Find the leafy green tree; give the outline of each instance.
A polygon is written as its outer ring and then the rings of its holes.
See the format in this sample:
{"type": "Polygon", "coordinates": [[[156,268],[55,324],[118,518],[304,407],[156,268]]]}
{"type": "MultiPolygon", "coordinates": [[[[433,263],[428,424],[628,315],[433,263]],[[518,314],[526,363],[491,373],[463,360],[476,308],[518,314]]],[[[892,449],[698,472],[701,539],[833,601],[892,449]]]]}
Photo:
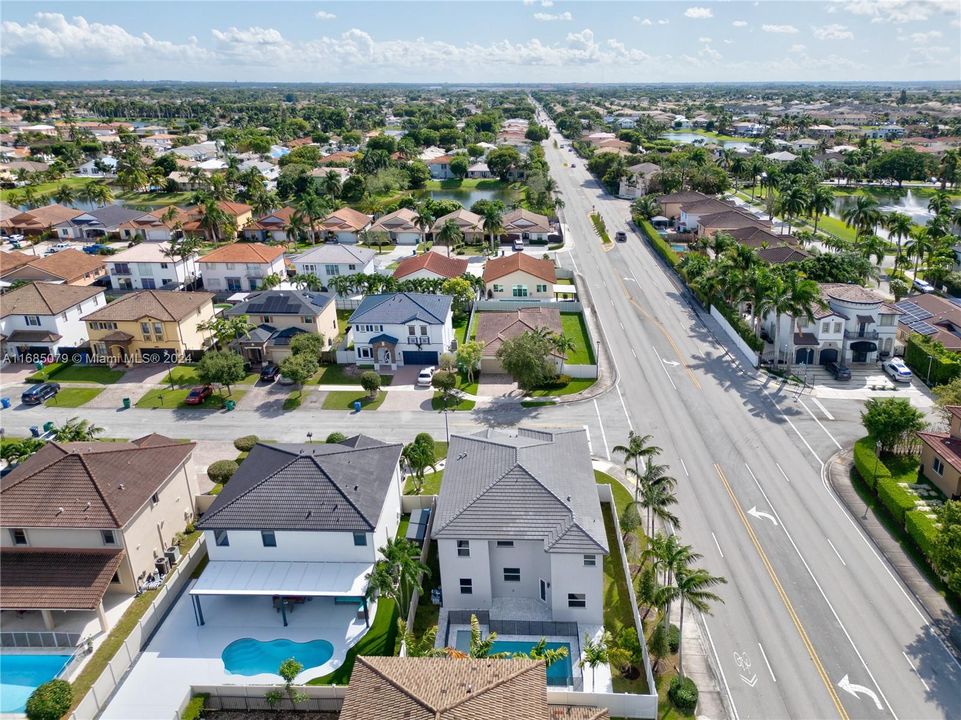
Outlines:
{"type": "Polygon", "coordinates": [[[292,354],[303,354],[313,358],[318,359],[324,347],[324,338],[322,334],[310,333],[302,333],[295,336],[291,342],[290,346],[292,354]]]}
{"type": "Polygon", "coordinates": [[[408,176],[410,189],[423,189],[431,178],[430,171],[426,164],[420,161],[412,161],[403,166],[403,170],[408,176]]]}
{"type": "Polygon", "coordinates": [[[527,332],[503,342],[496,355],[505,371],[512,376],[522,390],[529,391],[545,384],[557,377],[558,372],[553,357],[554,348],[549,338],[535,332],[527,332]]]}
{"type": "Polygon", "coordinates": [[[941,527],[934,545],[934,554],[933,561],[939,572],[952,592],[961,595],[961,501],[955,500],[949,500],[942,505],[939,516],[941,527]]]}
{"type": "Polygon", "coordinates": [[[60,679],[54,679],[39,685],[31,694],[26,703],[25,712],[28,720],[59,720],[68,713],[73,700],[71,686],[67,681],[60,679]]]}
{"type": "Polygon", "coordinates": [[[469,160],[467,156],[463,155],[456,155],[450,159],[449,167],[451,172],[456,178],[462,179],[467,176],[469,165],[469,160]]]}
{"type": "Polygon", "coordinates": [[[466,314],[469,309],[471,302],[476,298],[476,291],[474,286],[468,279],[461,277],[453,277],[445,280],[441,286],[441,293],[445,295],[450,295],[453,299],[453,306],[454,314],[460,317],[466,314]]]}
{"type": "Polygon", "coordinates": [[[360,383],[363,388],[371,398],[376,397],[381,385],[381,377],[376,371],[369,370],[362,373],[360,377],[360,383]]]}
{"type": "Polygon", "coordinates": [[[207,351],[199,362],[196,369],[197,376],[204,384],[218,384],[226,387],[229,395],[231,393],[231,385],[241,382],[246,377],[245,364],[243,359],[238,353],[230,351],[207,351]]]}
{"type": "Polygon", "coordinates": [[[281,375],[287,378],[300,387],[299,393],[302,393],[302,387],[308,380],[312,376],[319,370],[319,365],[315,357],[306,353],[292,354],[287,357],[281,362],[280,367],[281,375]]]}
{"type": "Polygon", "coordinates": [[[867,431],[874,439],[881,450],[892,450],[898,445],[910,439],[913,434],[924,429],[927,425],[922,412],[912,406],[907,398],[871,398],[865,404],[865,411],[861,413],[862,423],[867,431]]]}
{"type": "Polygon", "coordinates": [[[416,494],[420,493],[423,486],[425,471],[429,467],[433,472],[436,468],[435,444],[432,437],[427,433],[419,433],[412,442],[406,445],[402,452],[402,458],[413,473],[416,494]]]}
{"type": "Polygon", "coordinates": [[[525,133],[525,138],[533,142],[540,142],[549,138],[549,131],[547,127],[533,123],[532,122],[525,133]]]}
{"type": "Polygon", "coordinates": [[[458,347],[456,354],[458,362],[466,374],[468,383],[472,383],[474,379],[474,374],[481,360],[484,347],[484,343],[480,341],[467,341],[458,347]]]}
{"type": "Polygon", "coordinates": [[[503,181],[507,181],[512,170],[521,164],[521,157],[519,152],[513,147],[508,146],[495,149],[490,152],[487,157],[487,165],[491,172],[503,181]]]}
{"type": "Polygon", "coordinates": [[[402,619],[408,616],[413,595],[422,590],[422,578],[430,576],[431,571],[420,559],[421,550],[417,545],[405,539],[389,538],[385,546],[378,549],[381,557],[367,576],[368,584],[367,594],[370,599],[379,595],[395,599],[402,619]]]}
{"type": "Polygon", "coordinates": [[[15,464],[23,462],[37,451],[45,444],[44,440],[37,438],[24,438],[22,441],[11,440],[0,445],[0,457],[10,463],[15,464]]]}
{"type": "Polygon", "coordinates": [[[284,681],[284,686],[283,690],[272,690],[267,692],[265,698],[270,706],[272,707],[279,703],[285,696],[295,705],[308,700],[308,696],[303,692],[294,687],[293,683],[296,678],[303,670],[303,665],[292,657],[283,661],[279,667],[278,673],[284,681]]]}
{"type": "Polygon", "coordinates": [[[345,434],[338,432],[332,432],[326,438],[325,442],[329,444],[335,444],[343,442],[346,438],[345,434]]]}
{"type": "Polygon", "coordinates": [[[197,330],[201,332],[210,332],[216,340],[217,344],[222,347],[227,347],[234,341],[247,335],[254,328],[247,315],[240,315],[227,317],[216,317],[197,325],[197,330]]]}
{"type": "Polygon", "coordinates": [[[455,373],[449,371],[439,370],[433,374],[431,383],[434,389],[440,391],[442,395],[442,399],[445,407],[451,404],[451,400],[455,389],[457,385],[457,377],[455,373]]]}
{"type": "Polygon", "coordinates": [[[225,484],[239,468],[238,463],[234,460],[224,459],[211,463],[208,467],[206,472],[210,480],[216,483],[225,484]]]}
{"type": "Polygon", "coordinates": [[[655,674],[658,672],[661,660],[671,654],[669,639],[669,629],[663,622],[658,622],[653,631],[648,642],[649,651],[655,658],[652,669],[655,674]]]}

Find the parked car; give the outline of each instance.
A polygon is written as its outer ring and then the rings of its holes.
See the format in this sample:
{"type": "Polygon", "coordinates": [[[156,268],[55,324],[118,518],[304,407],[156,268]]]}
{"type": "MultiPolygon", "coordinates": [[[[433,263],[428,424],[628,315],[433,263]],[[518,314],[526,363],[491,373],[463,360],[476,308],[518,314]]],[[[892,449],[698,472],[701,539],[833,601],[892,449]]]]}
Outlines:
{"type": "Polygon", "coordinates": [[[61,242],[54,245],[51,249],[56,252],[71,248],[71,243],[67,242],[61,242]]]}
{"type": "Polygon", "coordinates": [[[843,365],[836,361],[831,361],[826,364],[827,371],[833,376],[835,380],[842,381],[846,381],[851,379],[851,371],[847,366],[843,365]]]}
{"type": "Polygon", "coordinates": [[[895,382],[902,382],[909,383],[914,375],[901,358],[897,357],[893,357],[883,363],[882,368],[895,382]]]}
{"type": "Polygon", "coordinates": [[[280,370],[279,366],[273,363],[268,363],[260,370],[260,379],[266,382],[273,382],[280,376],[280,370]]]}
{"type": "Polygon", "coordinates": [[[53,382],[44,382],[33,386],[22,393],[21,398],[22,403],[26,405],[38,405],[51,398],[57,395],[60,389],[60,384],[53,382]]]}
{"type": "Polygon", "coordinates": [[[523,239],[515,239],[512,244],[513,251],[522,251],[525,246],[523,239]]]}
{"type": "Polygon", "coordinates": [[[434,372],[434,367],[426,367],[420,371],[417,380],[417,385],[427,387],[431,386],[434,372]]]}
{"type": "Polygon", "coordinates": [[[293,379],[280,375],[278,378],[277,382],[281,385],[285,386],[289,386],[295,384],[293,379]]]}
{"type": "Polygon", "coordinates": [[[82,251],[85,253],[91,255],[95,255],[100,254],[101,251],[108,249],[108,246],[103,244],[93,244],[82,247],[82,251]]]}
{"type": "Polygon", "coordinates": [[[934,292],[935,289],[933,285],[923,280],[919,279],[915,279],[913,282],[913,286],[916,291],[922,293],[926,294],[934,292]]]}
{"type": "Polygon", "coordinates": [[[572,163],[570,167],[573,169],[576,168],[576,164],[572,163]]]}
{"type": "Polygon", "coordinates": [[[615,234],[615,240],[618,242],[627,242],[627,236],[626,232],[622,231],[617,231],[615,234]]]}
{"type": "Polygon", "coordinates": [[[213,388],[209,385],[205,385],[203,386],[198,386],[191,389],[184,401],[186,405],[200,405],[213,394],[213,388]]]}

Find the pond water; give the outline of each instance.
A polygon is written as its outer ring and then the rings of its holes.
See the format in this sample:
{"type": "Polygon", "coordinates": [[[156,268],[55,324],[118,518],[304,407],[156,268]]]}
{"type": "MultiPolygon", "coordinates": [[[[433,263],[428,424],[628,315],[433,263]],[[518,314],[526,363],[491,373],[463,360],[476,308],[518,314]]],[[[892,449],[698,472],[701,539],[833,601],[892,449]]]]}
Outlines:
{"type": "Polygon", "coordinates": [[[720,141],[711,137],[689,132],[669,132],[662,133],[660,137],[674,142],[686,144],[709,144],[707,143],[719,144],[723,147],[728,148],[752,148],[750,141],[732,141],[726,140],[720,141]]]}
{"type": "MultiPolygon", "coordinates": [[[[927,207],[929,198],[925,196],[916,196],[910,188],[902,191],[893,190],[889,193],[871,193],[871,195],[878,203],[882,212],[887,213],[900,212],[908,215],[916,225],[926,225],[931,221],[933,214],[927,207]]],[[[844,196],[836,196],[834,210],[829,214],[833,217],[840,218],[843,211],[856,203],[857,195],[846,195],[844,196]]],[[[957,208],[961,208],[961,201],[954,201],[953,205],[957,208]]],[[[886,238],[886,231],[878,233],[886,238]]]]}
{"type": "Polygon", "coordinates": [[[477,188],[468,188],[466,189],[449,189],[422,191],[415,194],[418,198],[423,198],[428,195],[434,200],[453,200],[459,203],[464,207],[468,209],[476,202],[480,200],[501,200],[506,206],[516,199],[516,193],[508,188],[483,189],[477,188]]]}

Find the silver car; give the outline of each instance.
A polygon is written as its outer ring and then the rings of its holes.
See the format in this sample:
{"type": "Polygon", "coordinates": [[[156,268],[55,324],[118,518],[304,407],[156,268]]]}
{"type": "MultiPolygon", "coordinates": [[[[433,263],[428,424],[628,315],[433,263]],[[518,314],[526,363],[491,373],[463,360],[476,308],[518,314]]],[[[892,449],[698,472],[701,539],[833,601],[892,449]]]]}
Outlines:
{"type": "Polygon", "coordinates": [[[884,362],[882,366],[884,371],[894,382],[900,382],[909,383],[913,376],[913,372],[909,369],[901,358],[894,357],[884,362]]]}

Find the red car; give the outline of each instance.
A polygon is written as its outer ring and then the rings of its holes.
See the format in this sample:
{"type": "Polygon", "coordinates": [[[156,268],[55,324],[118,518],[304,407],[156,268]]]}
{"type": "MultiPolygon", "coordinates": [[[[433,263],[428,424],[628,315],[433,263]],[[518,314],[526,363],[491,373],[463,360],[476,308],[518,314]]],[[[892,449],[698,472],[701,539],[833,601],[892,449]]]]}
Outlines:
{"type": "Polygon", "coordinates": [[[213,388],[209,385],[194,387],[187,396],[184,402],[188,405],[200,405],[209,397],[213,394],[213,388]]]}

